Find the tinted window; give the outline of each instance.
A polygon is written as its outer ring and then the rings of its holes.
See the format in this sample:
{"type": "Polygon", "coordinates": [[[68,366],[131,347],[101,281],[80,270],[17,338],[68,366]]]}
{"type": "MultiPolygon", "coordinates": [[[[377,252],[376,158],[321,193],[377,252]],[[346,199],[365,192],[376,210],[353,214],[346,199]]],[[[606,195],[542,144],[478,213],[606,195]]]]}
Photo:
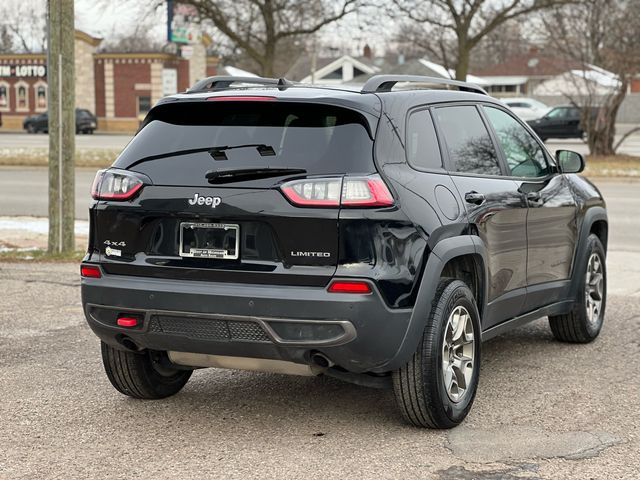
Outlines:
{"type": "Polygon", "coordinates": [[[486,114],[495,131],[506,158],[511,175],[522,177],[535,177],[544,176],[550,173],[543,149],[528,131],[510,115],[496,108],[485,107],[486,114]]]}
{"type": "Polygon", "coordinates": [[[474,106],[461,106],[439,108],[434,110],[439,126],[444,136],[453,170],[459,172],[493,175],[500,175],[501,171],[493,143],[479,113],[474,106]]]}
{"type": "Polygon", "coordinates": [[[135,170],[148,174],[156,182],[186,183],[204,180],[204,173],[214,168],[241,168],[268,167],[301,168],[312,174],[369,173],[376,171],[373,160],[373,141],[369,136],[366,119],[357,112],[343,108],[314,104],[278,102],[196,102],[189,104],[173,104],[161,105],[152,111],[150,120],[132,140],[117,160],[116,166],[122,168],[137,162],[135,170]],[[223,146],[240,148],[224,149],[227,160],[214,160],[208,152],[223,146]],[[274,151],[268,155],[261,155],[255,145],[266,145],[274,151]]]}
{"type": "Polygon", "coordinates": [[[432,118],[428,110],[421,110],[412,113],[409,118],[407,124],[407,139],[406,143],[407,155],[408,160],[411,165],[418,168],[433,169],[438,169],[442,168],[440,153],[432,118]]]}
{"type": "Polygon", "coordinates": [[[547,115],[548,118],[557,119],[561,119],[566,117],[568,112],[568,108],[558,108],[551,110],[547,115]]]}

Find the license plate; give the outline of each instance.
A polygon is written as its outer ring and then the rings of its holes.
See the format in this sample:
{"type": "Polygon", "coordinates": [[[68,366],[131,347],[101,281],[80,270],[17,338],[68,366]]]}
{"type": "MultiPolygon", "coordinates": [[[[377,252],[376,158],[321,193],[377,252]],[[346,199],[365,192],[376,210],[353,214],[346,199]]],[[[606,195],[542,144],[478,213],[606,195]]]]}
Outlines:
{"type": "Polygon", "coordinates": [[[181,257],[190,257],[224,259],[239,259],[239,225],[235,224],[209,223],[189,223],[185,222],[180,224],[180,248],[179,253],[181,257]]]}

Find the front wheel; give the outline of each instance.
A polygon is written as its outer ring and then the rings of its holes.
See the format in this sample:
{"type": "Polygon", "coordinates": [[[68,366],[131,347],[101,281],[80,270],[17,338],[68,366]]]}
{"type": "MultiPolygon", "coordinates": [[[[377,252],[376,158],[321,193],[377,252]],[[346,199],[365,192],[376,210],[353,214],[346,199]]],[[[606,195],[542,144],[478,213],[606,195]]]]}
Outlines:
{"type": "Polygon", "coordinates": [[[474,400],[479,379],[480,361],[480,340],[481,334],[479,313],[472,293],[463,281],[447,279],[440,282],[432,308],[421,340],[416,352],[407,364],[393,373],[393,383],[396,400],[405,419],[414,426],[432,428],[451,428],[462,422],[469,412],[474,400]]]}
{"type": "Polygon", "coordinates": [[[598,336],[603,325],[606,303],[606,275],[605,250],[599,238],[594,234],[590,234],[587,239],[586,251],[576,269],[575,275],[578,275],[579,287],[578,294],[572,311],[565,315],[549,316],[550,327],[555,338],[561,341],[575,343],[589,343],[598,336]]]}
{"type": "Polygon", "coordinates": [[[147,351],[139,353],[119,350],[101,341],[102,358],[105,371],[112,385],[122,394],[139,399],[161,399],[175,394],[181,390],[187,382],[192,374],[192,370],[179,370],[166,365],[163,352],[147,351]]]}

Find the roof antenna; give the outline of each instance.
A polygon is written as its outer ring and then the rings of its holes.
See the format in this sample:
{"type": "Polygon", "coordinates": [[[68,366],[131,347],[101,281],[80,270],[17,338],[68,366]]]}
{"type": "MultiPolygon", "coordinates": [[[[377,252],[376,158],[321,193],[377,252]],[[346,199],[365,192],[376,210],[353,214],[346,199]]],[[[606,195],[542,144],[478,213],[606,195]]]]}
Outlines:
{"type": "Polygon", "coordinates": [[[278,89],[282,91],[291,86],[293,86],[293,82],[290,81],[283,77],[278,78],[277,86],[278,84],[278,89]]]}

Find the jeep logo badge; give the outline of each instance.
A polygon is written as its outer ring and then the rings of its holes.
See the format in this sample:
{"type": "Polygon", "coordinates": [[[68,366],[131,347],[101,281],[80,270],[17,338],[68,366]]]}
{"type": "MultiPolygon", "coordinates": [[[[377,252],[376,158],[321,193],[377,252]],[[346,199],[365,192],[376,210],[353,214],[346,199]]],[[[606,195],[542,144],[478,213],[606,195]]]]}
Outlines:
{"type": "Polygon", "coordinates": [[[217,196],[202,196],[196,192],[194,197],[188,200],[189,205],[205,205],[210,206],[214,208],[221,204],[221,198],[217,196]]]}

